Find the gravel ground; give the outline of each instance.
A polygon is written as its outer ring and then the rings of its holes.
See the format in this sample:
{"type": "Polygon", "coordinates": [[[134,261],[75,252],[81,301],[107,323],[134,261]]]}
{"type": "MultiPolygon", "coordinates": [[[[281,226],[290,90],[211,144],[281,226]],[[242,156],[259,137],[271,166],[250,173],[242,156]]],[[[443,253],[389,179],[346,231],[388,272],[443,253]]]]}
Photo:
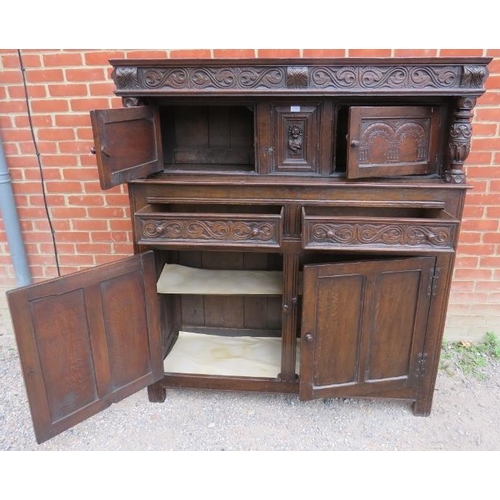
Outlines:
{"type": "Polygon", "coordinates": [[[2,314],[0,322],[0,450],[32,451],[135,451],[161,450],[165,451],[190,450],[206,451],[225,450],[265,450],[269,451],[310,450],[322,451],[443,450],[457,451],[500,450],[500,363],[492,362],[488,368],[486,381],[455,374],[439,373],[431,417],[414,417],[408,402],[353,399],[333,399],[300,402],[296,395],[276,395],[185,390],[169,390],[166,402],[161,404],[149,403],[145,389],[41,445],[35,441],[16,348],[6,310],[0,309],[2,314]]]}

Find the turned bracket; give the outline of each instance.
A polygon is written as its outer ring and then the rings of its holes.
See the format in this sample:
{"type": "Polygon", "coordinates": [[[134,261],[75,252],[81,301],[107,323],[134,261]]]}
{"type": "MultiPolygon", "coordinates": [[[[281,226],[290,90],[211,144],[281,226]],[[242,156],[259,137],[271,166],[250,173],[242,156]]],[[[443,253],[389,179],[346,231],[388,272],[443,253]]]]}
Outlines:
{"type": "Polygon", "coordinates": [[[129,107],[144,106],[148,104],[148,100],[142,98],[132,97],[124,96],[126,97],[122,97],[122,105],[125,107],[129,107]]]}
{"type": "Polygon", "coordinates": [[[463,169],[465,161],[469,155],[471,142],[473,110],[477,99],[468,97],[461,97],[456,99],[456,104],[451,124],[448,145],[448,160],[446,168],[444,172],[444,179],[446,183],[462,184],[466,182],[466,175],[463,169]]]}

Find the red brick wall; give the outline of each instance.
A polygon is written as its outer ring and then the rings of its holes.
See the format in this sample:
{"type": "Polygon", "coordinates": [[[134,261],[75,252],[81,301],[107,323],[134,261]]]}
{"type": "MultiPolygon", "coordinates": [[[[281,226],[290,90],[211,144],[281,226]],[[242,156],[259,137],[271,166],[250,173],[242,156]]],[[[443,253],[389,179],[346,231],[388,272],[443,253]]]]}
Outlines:
{"type": "MultiPolygon", "coordinates": [[[[478,49],[453,50],[343,49],[312,50],[306,49],[253,50],[202,49],[141,51],[107,50],[22,50],[32,112],[34,129],[45,181],[48,204],[55,232],[61,270],[65,274],[132,254],[132,247],[126,190],[123,186],[102,193],[99,185],[94,157],[89,151],[93,144],[89,113],[90,109],[122,106],[120,100],[114,97],[108,58],[147,57],[187,58],[238,57],[280,57],[409,56],[493,56],[486,94],[479,100],[475,112],[472,151],[467,162],[468,181],[475,189],[468,194],[457,259],[447,325],[447,336],[457,338],[479,337],[489,330],[500,332],[500,50],[478,49]]],[[[43,203],[39,169],[29,126],[21,71],[17,50],[0,50],[0,133],[3,140],[32,274],[36,282],[56,275],[53,246],[43,203]]],[[[14,287],[15,280],[2,220],[0,223],[0,287],[14,287]]]]}

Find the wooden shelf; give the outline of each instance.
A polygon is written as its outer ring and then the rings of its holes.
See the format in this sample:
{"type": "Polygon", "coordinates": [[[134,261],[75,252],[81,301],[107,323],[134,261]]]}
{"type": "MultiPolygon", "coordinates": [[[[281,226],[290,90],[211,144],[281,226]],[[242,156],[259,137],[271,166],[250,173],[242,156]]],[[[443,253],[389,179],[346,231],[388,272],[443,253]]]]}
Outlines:
{"type": "Polygon", "coordinates": [[[283,286],[283,273],[278,271],[234,270],[217,270],[192,268],[175,264],[166,264],[157,282],[157,292],[163,294],[185,294],[208,295],[281,295],[283,286]]]}

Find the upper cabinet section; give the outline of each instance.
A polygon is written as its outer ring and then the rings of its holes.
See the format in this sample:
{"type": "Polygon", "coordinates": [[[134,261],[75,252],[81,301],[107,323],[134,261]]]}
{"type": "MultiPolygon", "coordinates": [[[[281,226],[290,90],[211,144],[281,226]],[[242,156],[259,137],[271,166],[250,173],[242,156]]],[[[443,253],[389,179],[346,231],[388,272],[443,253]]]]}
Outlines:
{"type": "Polygon", "coordinates": [[[117,95],[123,96],[166,95],[299,95],[384,95],[396,93],[403,95],[479,95],[485,91],[483,86],[488,74],[486,66],[491,59],[483,58],[452,58],[372,59],[347,58],[343,59],[311,59],[193,60],[110,60],[114,67],[113,76],[117,95]]]}
{"type": "Polygon", "coordinates": [[[344,59],[183,60],[112,60],[116,94],[122,97],[125,108],[91,112],[102,188],[107,188],[157,173],[182,174],[293,177],[326,177],[351,180],[372,178],[395,179],[426,176],[435,181],[459,184],[465,183],[464,165],[470,150],[473,111],[477,97],[484,93],[490,59],[484,58],[344,59]]]}

